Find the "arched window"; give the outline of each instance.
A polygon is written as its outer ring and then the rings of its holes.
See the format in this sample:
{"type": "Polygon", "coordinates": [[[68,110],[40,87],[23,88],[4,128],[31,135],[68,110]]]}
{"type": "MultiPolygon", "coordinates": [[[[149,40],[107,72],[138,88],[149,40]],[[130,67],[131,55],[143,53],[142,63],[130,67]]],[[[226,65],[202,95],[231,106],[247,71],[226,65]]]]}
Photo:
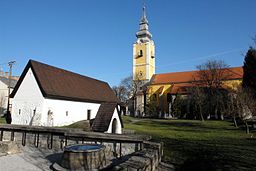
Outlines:
{"type": "Polygon", "coordinates": [[[112,122],[112,133],[115,134],[117,133],[117,119],[115,117],[112,122]]]}
{"type": "Polygon", "coordinates": [[[142,57],[143,55],[143,51],[141,50],[140,49],[138,57],[142,57]]]}

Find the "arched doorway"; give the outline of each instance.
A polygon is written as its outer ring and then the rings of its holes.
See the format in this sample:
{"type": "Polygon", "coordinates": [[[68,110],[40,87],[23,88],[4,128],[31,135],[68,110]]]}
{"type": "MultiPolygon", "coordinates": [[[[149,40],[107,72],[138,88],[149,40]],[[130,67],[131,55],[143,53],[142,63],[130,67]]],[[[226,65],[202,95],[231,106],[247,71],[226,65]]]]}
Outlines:
{"type": "Polygon", "coordinates": [[[117,132],[117,119],[115,117],[112,122],[112,133],[116,134],[117,132]]]}
{"type": "Polygon", "coordinates": [[[53,126],[53,112],[50,110],[48,110],[47,117],[47,126],[53,126]]]}

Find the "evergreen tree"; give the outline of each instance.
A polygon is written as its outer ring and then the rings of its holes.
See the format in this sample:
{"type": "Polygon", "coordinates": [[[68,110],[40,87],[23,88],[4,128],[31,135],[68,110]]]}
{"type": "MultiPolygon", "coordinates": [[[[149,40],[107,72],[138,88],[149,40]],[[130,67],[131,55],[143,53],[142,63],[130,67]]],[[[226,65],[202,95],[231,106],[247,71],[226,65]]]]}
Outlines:
{"type": "Polygon", "coordinates": [[[244,61],[243,72],[244,70],[243,79],[243,84],[242,82],[243,88],[247,88],[251,89],[254,93],[255,96],[256,94],[256,49],[255,49],[252,47],[250,47],[245,57],[244,61]]]}

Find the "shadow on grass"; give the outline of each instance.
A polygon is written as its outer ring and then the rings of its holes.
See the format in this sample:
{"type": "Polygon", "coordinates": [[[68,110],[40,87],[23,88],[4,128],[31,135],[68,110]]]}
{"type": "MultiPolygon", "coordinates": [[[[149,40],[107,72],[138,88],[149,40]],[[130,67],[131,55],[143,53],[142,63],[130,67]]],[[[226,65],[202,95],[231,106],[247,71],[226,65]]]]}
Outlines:
{"type": "Polygon", "coordinates": [[[173,164],[178,168],[175,170],[204,170],[208,171],[215,170],[256,170],[256,141],[245,133],[244,127],[237,128],[233,126],[233,122],[221,121],[207,121],[203,122],[194,120],[161,120],[157,119],[151,120],[141,120],[138,122],[131,125],[131,126],[145,134],[151,135],[155,141],[160,141],[164,142],[164,152],[163,161],[167,163],[173,164]],[[192,134],[197,133],[199,134],[192,134]]]}
{"type": "Polygon", "coordinates": [[[223,170],[253,170],[253,168],[256,168],[256,149],[254,148],[256,144],[255,142],[251,143],[248,141],[247,143],[241,142],[237,142],[231,139],[230,140],[226,139],[221,144],[220,142],[216,143],[212,141],[191,141],[172,139],[162,139],[164,142],[164,148],[165,156],[169,156],[167,158],[164,157],[164,161],[174,164],[177,168],[176,170],[180,171],[193,170],[203,171],[204,170],[208,171],[223,170]]]}
{"type": "MultiPolygon", "coordinates": [[[[145,123],[147,126],[165,128],[175,131],[190,132],[196,132],[194,131],[200,132],[219,131],[229,131],[241,129],[243,130],[245,128],[241,127],[243,128],[230,127],[229,125],[223,125],[219,126],[218,124],[215,128],[213,125],[207,125],[212,121],[206,121],[209,123],[205,123],[198,121],[193,122],[185,121],[184,122],[178,121],[179,122],[173,121],[169,122],[163,121],[152,121],[154,120],[146,122],[142,121],[135,124],[138,125],[143,125],[144,127],[145,123]]],[[[223,121],[218,121],[221,122],[225,122],[223,121]]]]}

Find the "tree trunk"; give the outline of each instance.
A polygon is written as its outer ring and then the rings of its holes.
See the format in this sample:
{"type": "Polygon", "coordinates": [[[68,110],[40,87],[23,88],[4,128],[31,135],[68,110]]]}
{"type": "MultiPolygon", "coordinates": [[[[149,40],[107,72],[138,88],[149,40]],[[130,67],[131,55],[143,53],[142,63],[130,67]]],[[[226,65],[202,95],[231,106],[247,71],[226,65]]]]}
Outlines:
{"type": "Polygon", "coordinates": [[[224,120],[224,116],[222,112],[221,115],[220,119],[223,120],[224,120]]]}
{"type": "Polygon", "coordinates": [[[218,118],[218,111],[216,106],[214,110],[215,116],[216,121],[218,118]]]}
{"type": "Polygon", "coordinates": [[[237,125],[236,119],[234,114],[233,117],[233,122],[235,127],[239,127],[237,125]]]}
{"type": "Polygon", "coordinates": [[[246,132],[248,135],[250,132],[249,127],[246,121],[245,120],[246,132]]]}
{"type": "Polygon", "coordinates": [[[134,100],[134,117],[138,117],[136,116],[137,114],[137,97],[135,95],[134,100]]]}
{"type": "Polygon", "coordinates": [[[202,108],[200,104],[199,106],[199,110],[202,123],[204,120],[202,112],[202,108]]]}

